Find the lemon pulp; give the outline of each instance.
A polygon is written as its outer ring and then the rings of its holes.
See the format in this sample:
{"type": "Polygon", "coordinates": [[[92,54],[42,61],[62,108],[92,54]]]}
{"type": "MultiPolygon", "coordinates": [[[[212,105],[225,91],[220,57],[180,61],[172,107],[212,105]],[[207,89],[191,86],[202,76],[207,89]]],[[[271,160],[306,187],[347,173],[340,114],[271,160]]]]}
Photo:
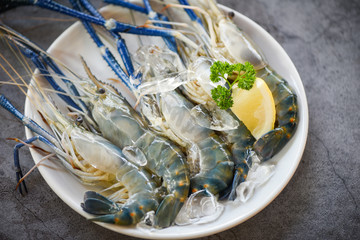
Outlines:
{"type": "Polygon", "coordinates": [[[264,80],[260,78],[256,78],[255,82],[253,86],[250,90],[246,90],[235,87],[232,94],[234,103],[231,109],[236,116],[242,121],[256,139],[259,139],[261,136],[274,128],[276,113],[275,105],[272,94],[270,90],[264,80]]]}

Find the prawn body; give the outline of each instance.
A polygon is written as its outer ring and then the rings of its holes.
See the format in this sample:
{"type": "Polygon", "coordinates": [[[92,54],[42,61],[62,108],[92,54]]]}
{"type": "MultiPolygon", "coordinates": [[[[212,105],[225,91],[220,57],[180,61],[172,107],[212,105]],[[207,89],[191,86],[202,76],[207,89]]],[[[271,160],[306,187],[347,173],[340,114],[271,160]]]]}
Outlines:
{"type": "MultiPolygon", "coordinates": [[[[121,150],[109,141],[97,135],[75,129],[71,133],[71,140],[77,152],[92,166],[102,171],[115,175],[116,179],[128,190],[129,198],[121,208],[115,213],[105,215],[93,218],[94,221],[100,221],[122,225],[132,225],[138,223],[144,216],[149,211],[157,209],[160,198],[156,194],[157,185],[153,180],[151,174],[145,170],[140,168],[126,159],[121,150]]],[[[84,210],[91,213],[95,213],[99,214],[98,209],[94,210],[93,206],[90,206],[89,202],[89,193],[86,193],[85,198],[85,204],[82,205],[84,210]]],[[[100,198],[101,197],[93,194],[99,202],[100,198]]]]}
{"type": "MultiPolygon", "coordinates": [[[[274,129],[260,137],[254,144],[254,149],[258,156],[263,161],[267,161],[280,151],[291,138],[295,131],[298,123],[297,104],[296,96],[286,81],[281,77],[267,64],[257,46],[234,24],[230,20],[226,19],[220,11],[215,11],[219,17],[221,16],[218,22],[219,30],[219,35],[222,42],[227,50],[228,55],[237,62],[243,63],[250,62],[257,71],[257,76],[261,78],[265,81],[272,93],[274,99],[276,111],[276,119],[277,123],[274,129]]],[[[213,10],[217,8],[215,4],[211,4],[213,10]]]]}
{"type": "MultiPolygon", "coordinates": [[[[242,63],[249,62],[257,69],[257,76],[264,80],[272,93],[274,99],[276,111],[276,118],[277,126],[272,130],[260,137],[254,144],[254,149],[258,156],[263,161],[268,160],[278,153],[292,137],[296,129],[298,121],[297,106],[296,96],[286,81],[270,67],[268,66],[255,46],[250,40],[248,40],[244,33],[237,28],[233,23],[226,23],[226,27],[231,28],[231,39],[237,39],[239,42],[230,41],[230,35],[222,38],[229,40],[223,40],[228,51],[235,60],[242,63]]],[[[226,28],[224,25],[222,29],[226,28]]]]}
{"type": "MultiPolygon", "coordinates": [[[[154,210],[158,207],[160,198],[157,193],[158,184],[147,170],[140,168],[127,160],[121,150],[109,141],[102,137],[78,127],[70,122],[53,106],[46,99],[46,103],[41,107],[42,113],[51,127],[55,130],[56,134],[61,134],[61,141],[57,142],[58,147],[52,144],[48,144],[54,151],[66,168],[84,183],[95,183],[99,181],[109,181],[114,185],[119,185],[127,189],[128,193],[128,199],[121,208],[107,200],[104,202],[104,197],[97,195],[93,192],[89,192],[85,194],[85,203],[82,205],[85,211],[93,213],[117,212],[94,219],[115,223],[122,225],[131,225],[137,223],[149,211],[154,210]],[[47,112],[43,112],[44,108],[46,108],[47,112]]],[[[2,106],[14,115],[19,113],[5,97],[1,96],[2,102],[2,106]]],[[[35,128],[37,133],[48,136],[50,133],[44,134],[44,130],[40,128],[35,128]]],[[[26,118],[29,120],[37,125],[33,120],[26,118]]],[[[59,139],[53,136],[52,139],[59,139]]],[[[50,140],[42,142],[47,143],[50,140]]]]}
{"type": "Polygon", "coordinates": [[[124,97],[119,94],[116,95],[104,86],[102,94],[95,95],[91,94],[90,87],[93,93],[98,92],[95,85],[90,86],[88,94],[89,98],[88,103],[95,121],[104,137],[128,153],[129,158],[131,158],[135,164],[140,165],[149,170],[150,172],[163,179],[163,185],[166,189],[166,193],[155,214],[155,220],[154,225],[158,227],[168,227],[173,223],[177,215],[188,196],[190,184],[189,179],[189,173],[185,158],[180,148],[167,139],[156,134],[149,129],[146,124],[135,110],[130,105],[124,97]]]}
{"type": "MultiPolygon", "coordinates": [[[[116,146],[108,140],[101,136],[95,134],[70,123],[61,113],[56,111],[51,105],[53,116],[57,117],[54,119],[48,118],[47,120],[56,124],[59,131],[63,130],[70,137],[71,145],[69,145],[74,147],[75,157],[77,153],[83,160],[94,168],[99,170],[104,173],[113,175],[116,182],[120,183],[128,192],[129,196],[124,205],[120,207],[118,212],[109,214],[93,219],[95,221],[103,221],[123,225],[131,225],[140,221],[148,211],[156,210],[159,204],[160,199],[155,190],[158,186],[152,175],[147,170],[137,166],[126,158],[120,148],[116,146]]],[[[88,212],[98,214],[98,205],[102,200],[100,197],[92,198],[90,202],[88,197],[89,193],[87,193],[84,200],[83,209],[88,212]]],[[[71,148],[66,151],[70,152],[71,148]]]]}
{"type": "Polygon", "coordinates": [[[230,183],[233,177],[233,163],[231,160],[231,155],[223,141],[218,137],[214,131],[203,127],[197,124],[190,112],[194,105],[177,92],[175,90],[170,92],[162,93],[160,103],[162,112],[171,130],[180,138],[189,144],[195,145],[195,148],[199,157],[199,172],[194,175],[191,179],[191,191],[196,192],[203,189],[206,189],[213,194],[216,194],[225,189],[230,183]]]}
{"type": "Polygon", "coordinates": [[[265,67],[257,73],[259,77],[264,79],[272,93],[275,102],[277,126],[276,128],[265,134],[254,143],[254,150],[263,161],[268,160],[281,150],[291,138],[294,134],[299,120],[297,102],[297,98],[285,80],[269,67],[265,67]]]}

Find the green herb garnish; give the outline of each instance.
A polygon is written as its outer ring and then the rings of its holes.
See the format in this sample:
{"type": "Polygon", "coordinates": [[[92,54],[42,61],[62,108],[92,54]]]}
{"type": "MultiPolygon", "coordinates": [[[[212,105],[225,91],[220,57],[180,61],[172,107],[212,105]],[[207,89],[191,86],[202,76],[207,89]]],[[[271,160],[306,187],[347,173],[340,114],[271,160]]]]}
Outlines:
{"type": "Polygon", "coordinates": [[[228,86],[226,87],[222,86],[218,86],[211,90],[212,97],[219,107],[224,110],[229,108],[233,106],[233,100],[231,95],[231,91],[232,87],[236,84],[240,88],[248,90],[252,88],[256,78],[256,73],[254,69],[253,65],[248,62],[244,64],[239,63],[235,64],[230,64],[227,62],[216,61],[210,68],[211,71],[210,80],[215,83],[221,81],[221,78],[225,80],[228,86]]]}

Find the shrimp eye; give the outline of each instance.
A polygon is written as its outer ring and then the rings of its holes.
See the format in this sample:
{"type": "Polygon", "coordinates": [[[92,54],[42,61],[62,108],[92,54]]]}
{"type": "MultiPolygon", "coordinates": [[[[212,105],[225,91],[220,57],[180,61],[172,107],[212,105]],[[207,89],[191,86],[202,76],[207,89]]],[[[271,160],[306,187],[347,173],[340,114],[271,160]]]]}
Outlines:
{"type": "Polygon", "coordinates": [[[80,124],[81,123],[83,122],[83,119],[80,115],[78,118],[77,116],[76,122],[80,124]]]}
{"type": "Polygon", "coordinates": [[[228,12],[228,16],[230,19],[234,18],[235,14],[235,13],[231,11],[232,12],[228,12]]]}
{"type": "Polygon", "coordinates": [[[97,92],[100,94],[104,94],[105,93],[105,89],[101,88],[100,89],[99,88],[97,92]]]}

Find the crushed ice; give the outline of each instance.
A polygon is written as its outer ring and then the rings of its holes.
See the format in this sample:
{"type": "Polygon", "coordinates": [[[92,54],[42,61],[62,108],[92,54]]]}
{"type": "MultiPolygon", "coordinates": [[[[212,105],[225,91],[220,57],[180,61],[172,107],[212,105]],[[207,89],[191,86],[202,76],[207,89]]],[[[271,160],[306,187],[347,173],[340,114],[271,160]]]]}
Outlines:
{"type": "Polygon", "coordinates": [[[173,90],[189,81],[187,76],[189,72],[184,68],[178,55],[168,50],[159,49],[157,46],[143,46],[138,50],[134,56],[135,63],[137,64],[136,69],[135,76],[141,76],[140,83],[138,78],[131,78],[132,83],[137,87],[134,91],[141,96],[148,94],[153,94],[165,92],[173,90]]]}
{"type": "Polygon", "coordinates": [[[221,215],[224,209],[223,205],[217,201],[216,197],[205,190],[202,190],[192,194],[190,197],[189,197],[177,216],[175,220],[175,224],[179,225],[198,224],[202,224],[214,221],[221,215]]]}
{"type": "Polygon", "coordinates": [[[252,166],[250,167],[246,181],[240,184],[236,189],[237,197],[234,202],[237,203],[244,203],[246,202],[253,196],[256,189],[267,182],[268,182],[274,173],[275,167],[275,165],[267,163],[263,163],[262,165],[259,159],[254,152],[253,154],[252,152],[252,166]]]}
{"type": "Polygon", "coordinates": [[[218,109],[220,108],[215,107],[210,110],[212,112],[209,114],[207,114],[209,110],[205,109],[211,107],[209,106],[205,106],[201,104],[200,104],[193,107],[190,112],[192,116],[193,116],[197,124],[201,126],[212,130],[219,131],[223,131],[232,130],[238,128],[239,124],[239,123],[231,114],[224,110],[218,109]]]}

